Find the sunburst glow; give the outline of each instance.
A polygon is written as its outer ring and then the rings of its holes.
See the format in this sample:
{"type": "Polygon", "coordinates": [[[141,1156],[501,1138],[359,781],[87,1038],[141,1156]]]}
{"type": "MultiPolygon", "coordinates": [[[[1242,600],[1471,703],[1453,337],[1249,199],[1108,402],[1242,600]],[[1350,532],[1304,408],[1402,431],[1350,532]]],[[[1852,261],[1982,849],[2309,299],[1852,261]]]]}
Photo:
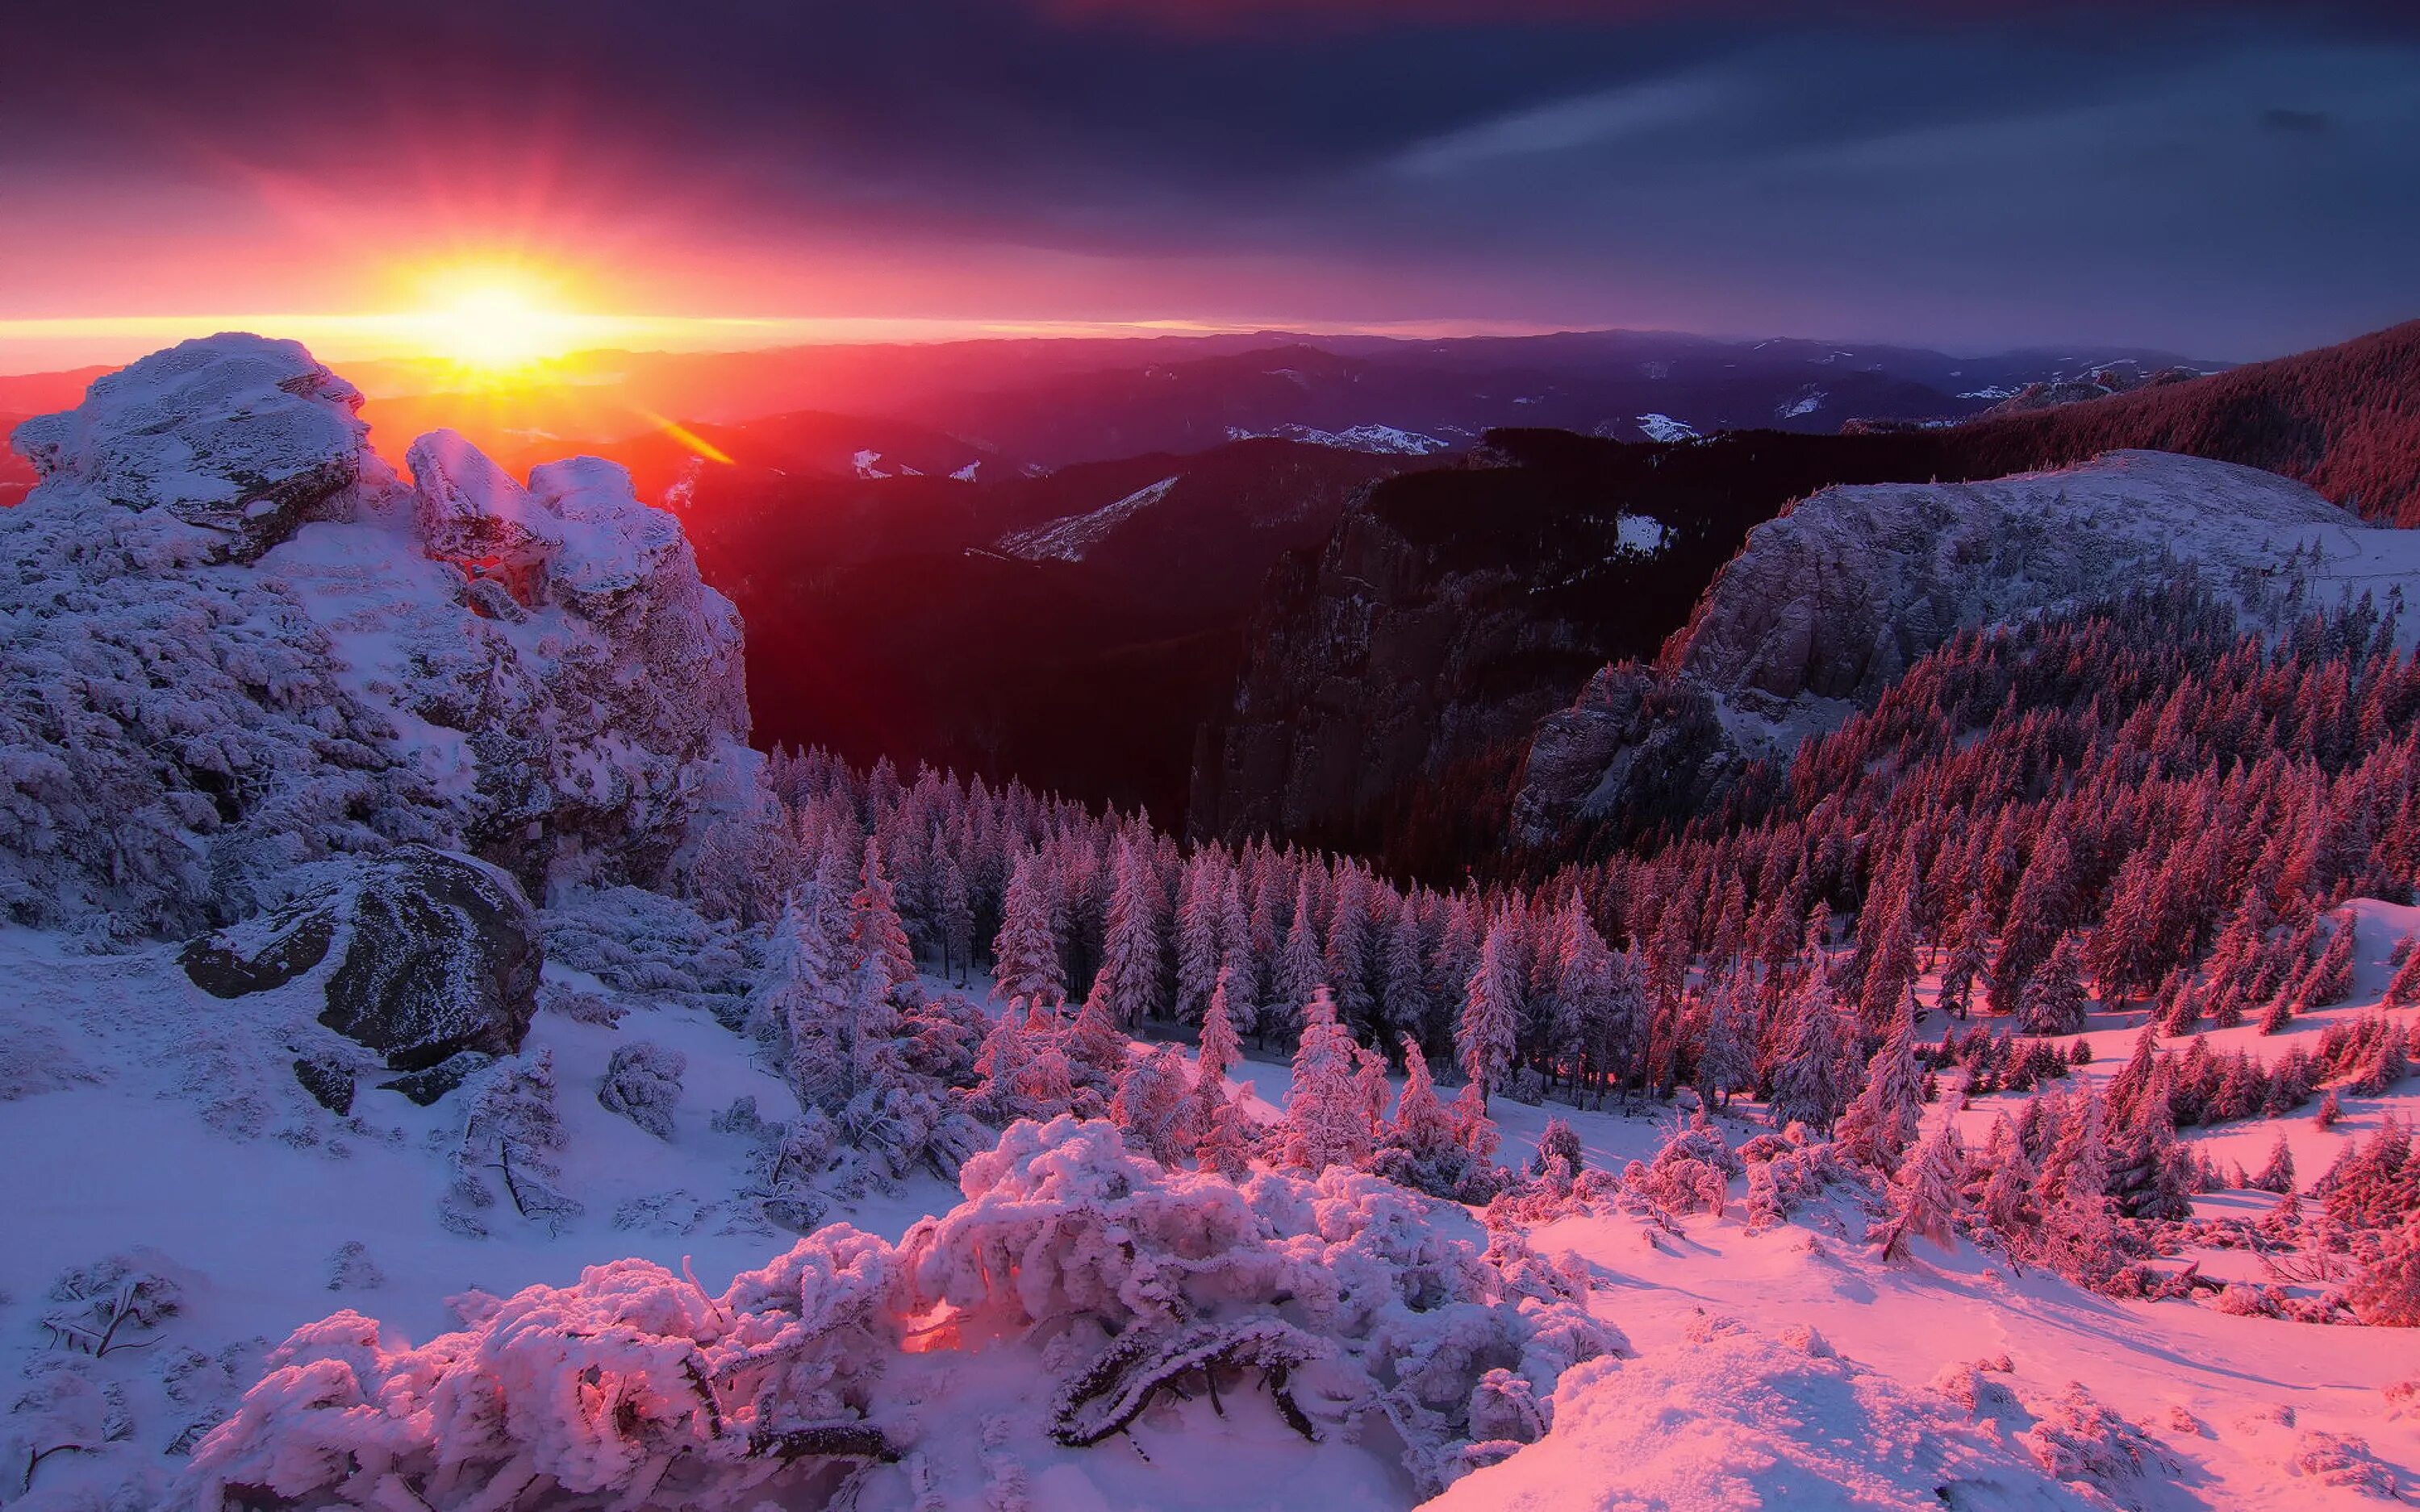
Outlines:
{"type": "Polygon", "coordinates": [[[422,280],[427,291],[425,304],[407,318],[416,344],[426,354],[458,363],[466,370],[491,378],[514,378],[594,339],[601,321],[565,303],[558,281],[514,267],[465,264],[433,270],[422,280]]]}

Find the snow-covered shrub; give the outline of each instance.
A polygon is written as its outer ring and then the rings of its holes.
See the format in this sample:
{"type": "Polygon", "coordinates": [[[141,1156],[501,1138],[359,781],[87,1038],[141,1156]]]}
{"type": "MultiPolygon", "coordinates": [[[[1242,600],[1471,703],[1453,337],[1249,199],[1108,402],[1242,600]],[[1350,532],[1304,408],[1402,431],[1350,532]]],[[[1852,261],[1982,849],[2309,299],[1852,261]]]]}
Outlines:
{"type": "Polygon", "coordinates": [[[1661,1212],[1673,1217],[1701,1211],[1721,1214],[1728,1205],[1729,1180],[1747,1170],[1742,1158],[1729,1148],[1718,1130],[1702,1112],[1688,1123],[1671,1131],[1650,1163],[1631,1162],[1623,1172],[1622,1187],[1661,1212]]]}
{"type": "Polygon", "coordinates": [[[549,961],[589,974],[610,988],[707,1009],[726,1025],[737,1026],[758,968],[751,940],[729,919],[709,918],[683,901],[633,887],[567,889],[539,914],[549,961]]]}
{"type": "Polygon", "coordinates": [[[841,1225],[816,1232],[719,1295],[638,1259],[590,1268],[574,1286],[464,1299],[461,1329],[414,1348],[389,1347],[372,1320],[342,1312],[289,1337],[232,1416],[195,1448],[181,1503],[212,1511],[266,1494],[297,1508],[504,1506],[544,1484],[554,1496],[644,1512],[690,1506],[818,1505],[865,1465],[916,1455],[926,1477],[959,1458],[992,1485],[1015,1487],[1006,1429],[965,1436],[952,1427],[948,1394],[963,1362],[1001,1350],[1015,1372],[1057,1371],[1048,1432],[1063,1445],[1098,1442],[1172,1387],[1215,1391],[1260,1381],[1297,1429],[1324,1437],[1381,1417],[1394,1427],[1414,1474],[1431,1490],[1452,1473],[1469,1438],[1544,1427],[1546,1398],[1564,1369],[1606,1350],[1611,1337],[1573,1304],[1512,1297],[1501,1274],[1466,1242],[1445,1237],[1424,1200],[1363,1174],[1332,1168],[1315,1181],[1263,1172],[1239,1185],[1211,1174],[1167,1171],[1127,1150],[1114,1127],[1067,1119],[1012,1126],[997,1148],[965,1163],[961,1206],[913,1227],[896,1247],[841,1225]]]}
{"type": "Polygon", "coordinates": [[[173,1280],[157,1273],[126,1256],[112,1256],[90,1265],[74,1268],[64,1273],[52,1287],[49,1299],[57,1305],[44,1315],[41,1324],[54,1343],[68,1349],[97,1356],[125,1345],[135,1333],[154,1328],[181,1309],[180,1289],[173,1280]]]}
{"type": "Polygon", "coordinates": [[[5,1460],[0,1460],[0,1497],[9,1498],[32,1490],[42,1463],[55,1455],[95,1453],[132,1437],[136,1427],[121,1383],[99,1378],[87,1361],[53,1355],[37,1360],[27,1371],[27,1383],[8,1401],[5,1460]]]}
{"type": "Polygon", "coordinates": [[[626,1118],[657,1138],[670,1140],[674,1132],[674,1115],[682,1090],[681,1082],[688,1067],[686,1055],[644,1040],[615,1046],[597,1095],[600,1105],[626,1118]]]}
{"type": "Polygon", "coordinates": [[[864,1422],[867,1388],[900,1341],[897,1316],[885,1304],[895,1262],[883,1242],[841,1227],[805,1241],[765,1270],[740,1274],[719,1299],[652,1264],[629,1259],[589,1269],[571,1288],[531,1288],[501,1303],[471,1327],[415,1349],[387,1348],[375,1322],[347,1312],[300,1330],[268,1358],[268,1371],[233,1417],[197,1445],[189,1473],[190,1504],[217,1509],[234,1488],[258,1488],[301,1506],[379,1506],[407,1487],[425,1506],[506,1505],[544,1479],[568,1496],[622,1495],[628,1506],[744,1505],[748,1490],[777,1480],[804,1491],[834,1469],[891,1454],[879,1429],[864,1422]]]}
{"type": "Polygon", "coordinates": [[[1751,1233],[1784,1224],[1797,1211],[1846,1174],[1829,1144],[1811,1140],[1802,1126],[1794,1125],[1783,1135],[1765,1134],[1745,1142],[1736,1153],[1745,1164],[1747,1181],[1746,1226],[1751,1233]]]}
{"type": "Polygon", "coordinates": [[[2329,1487],[2350,1489],[2389,1501],[2397,1501],[2398,1479],[2375,1455],[2366,1440],[2354,1436],[2309,1429],[2300,1434],[2287,1466],[2294,1475],[2308,1477],[2329,1487]]]}
{"type": "Polygon", "coordinates": [[[2081,1383],[2071,1383],[2055,1396],[2025,1404],[2036,1419],[2018,1440],[2050,1476],[2063,1482],[2085,1480],[2119,1493],[2171,1465],[2160,1449],[2136,1427],[2094,1397],[2081,1383]]]}
{"type": "Polygon", "coordinates": [[[341,1243],[331,1257],[328,1290],[352,1290],[374,1289],[384,1285],[386,1278],[382,1271],[370,1257],[366,1245],[356,1240],[341,1243]]]}
{"type": "Polygon", "coordinates": [[[566,1140],[555,1109],[555,1088],[551,1053],[542,1049],[532,1055],[507,1057],[479,1071],[465,1087],[463,1130],[450,1155],[456,1178],[441,1204],[441,1221],[451,1230],[476,1238],[489,1234],[489,1215],[497,1209],[499,1188],[520,1218],[545,1223],[552,1230],[582,1211],[580,1203],[554,1186],[561,1174],[554,1156],[566,1140]]]}

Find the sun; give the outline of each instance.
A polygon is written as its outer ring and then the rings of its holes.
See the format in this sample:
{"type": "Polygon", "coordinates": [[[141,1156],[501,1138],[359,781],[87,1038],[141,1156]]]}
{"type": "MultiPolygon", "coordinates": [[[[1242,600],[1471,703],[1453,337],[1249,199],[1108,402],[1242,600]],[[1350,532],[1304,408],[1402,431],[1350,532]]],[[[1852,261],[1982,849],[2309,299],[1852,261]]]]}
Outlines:
{"type": "Polygon", "coordinates": [[[466,266],[435,270],[424,282],[427,302],[408,318],[412,344],[427,356],[458,365],[471,375],[497,380],[520,378],[575,348],[591,322],[581,313],[564,306],[548,280],[518,269],[466,266]]]}

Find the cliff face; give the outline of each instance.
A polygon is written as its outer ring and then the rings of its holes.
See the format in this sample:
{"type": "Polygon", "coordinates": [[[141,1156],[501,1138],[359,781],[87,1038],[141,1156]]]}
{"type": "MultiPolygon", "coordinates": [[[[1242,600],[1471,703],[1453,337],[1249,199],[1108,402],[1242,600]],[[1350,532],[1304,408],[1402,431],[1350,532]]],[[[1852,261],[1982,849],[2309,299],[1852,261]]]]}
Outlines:
{"type": "Polygon", "coordinates": [[[1195,834],[1232,840],[1267,832],[1368,850],[1399,867],[1450,870],[1467,841],[1499,823],[1532,728],[1606,660],[1650,654],[1676,626],[1749,524],[1776,508],[1829,439],[1763,435],[1671,446],[1629,446],[1559,433],[1499,433],[1465,466],[1408,473],[1379,483],[1357,502],[1318,554],[1292,557],[1274,576],[1252,625],[1232,707],[1198,737],[1189,820],[1195,834]]]}
{"type": "Polygon", "coordinates": [[[0,726],[10,782],[0,788],[0,909],[30,922],[104,915],[112,931],[187,928],[247,912],[305,862],[412,841],[473,853],[514,872],[534,890],[564,876],[656,882],[706,813],[748,799],[752,769],[737,616],[703,582],[676,519],[637,502],[621,468],[585,458],[537,469],[526,488],[448,432],[420,439],[408,484],[369,451],[355,392],[293,343],[228,334],[186,344],[97,381],[78,409],[25,422],[14,438],[41,481],[0,519],[0,625],[10,645],[0,726]]]}

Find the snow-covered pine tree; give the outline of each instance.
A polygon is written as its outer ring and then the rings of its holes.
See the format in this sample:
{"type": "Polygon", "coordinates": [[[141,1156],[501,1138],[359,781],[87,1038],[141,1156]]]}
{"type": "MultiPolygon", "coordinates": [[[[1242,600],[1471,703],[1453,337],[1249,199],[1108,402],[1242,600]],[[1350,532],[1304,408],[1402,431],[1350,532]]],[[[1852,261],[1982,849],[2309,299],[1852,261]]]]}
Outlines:
{"type": "Polygon", "coordinates": [[[2083,954],[2077,936],[2071,933],[2060,935],[2041,964],[2029,973],[2021,995],[2019,1011],[2021,1026],[2029,1034],[2045,1037],[2080,1033],[2084,1029],[2090,1002],[2082,979],[2083,954]]]}
{"type": "Polygon", "coordinates": [[[1989,964],[1989,917],[1980,897],[1970,892],[1948,933],[1948,949],[1940,971],[1939,1002],[1944,1009],[1963,1020],[1970,1012],[1975,986],[1984,976],[1989,964]]]}
{"type": "Polygon", "coordinates": [[[1957,1218],[1963,1208],[1962,1183],[1964,1173],[1964,1156],[1952,1115],[1937,1119],[1934,1129],[1901,1160],[1891,1180],[1889,1194],[1890,1218],[1883,1249],[1885,1257],[1904,1257],[1910,1239],[1921,1235],[1945,1251],[1955,1250],[1957,1218]]]}
{"type": "Polygon", "coordinates": [[[2258,1173],[2249,1179],[2252,1189],[2281,1195],[2292,1192],[2295,1188],[2295,1168],[2291,1150],[2286,1135],[2281,1132],[2276,1136],[2267,1159],[2258,1173]]]}
{"type": "Polygon", "coordinates": [[[1338,1020],[1333,1000],[1324,989],[1315,989],[1305,1010],[1283,1119],[1274,1132],[1273,1156],[1280,1165],[1315,1174],[1332,1165],[1357,1165],[1370,1155],[1373,1136],[1362,1089],[1356,1084],[1356,1046],[1338,1020]]]}
{"type": "Polygon", "coordinates": [[[1016,858],[1002,901],[1002,921],[994,943],[995,990],[1005,998],[1025,998],[1036,1003],[1064,999],[1066,984],[1059,940],[1053,923],[1055,911],[1045,860],[1040,852],[1027,848],[1016,858]]]}
{"type": "Polygon", "coordinates": [[[1242,1094],[1225,1095],[1197,1094],[1207,1100],[1196,1104],[1206,1110],[1202,1117],[1193,1151],[1199,1168],[1217,1173],[1232,1180],[1240,1180],[1249,1173],[1250,1162],[1259,1146],[1259,1129],[1242,1106],[1242,1094]]]}
{"type": "Polygon", "coordinates": [[[1171,1043],[1130,1057],[1109,1109],[1109,1116],[1125,1133],[1128,1145],[1170,1169],[1197,1143],[1189,1082],[1181,1052],[1171,1043]]]}
{"type": "Polygon", "coordinates": [[[1854,1094],[1843,1072],[1844,1051],[1850,1041],[1842,1029],[1838,1003],[1827,982],[1817,974],[1785,1002],[1782,1046],[1775,1069],[1770,1114],[1778,1128],[1799,1121],[1819,1134],[1827,1134],[1854,1094]]]}
{"type": "Polygon", "coordinates": [[[1222,872],[1210,852],[1198,854],[1184,871],[1175,918],[1176,946],[1175,1014],[1180,1023],[1199,1022],[1219,976],[1219,903],[1225,893],[1222,872]]]}
{"type": "Polygon", "coordinates": [[[2410,1007],[2420,1002],[2420,949],[2413,949],[2414,937],[2407,935],[2397,949],[2401,951],[2401,959],[2385,990],[2381,1006],[2391,1010],[2410,1007]]]}
{"type": "Polygon", "coordinates": [[[1264,1035],[1282,1039],[1296,1030],[1313,995],[1322,987],[1325,964],[1316,932],[1308,868],[1298,883],[1294,910],[1277,963],[1270,1001],[1264,1005],[1259,1027],[1264,1035]]]}
{"type": "Polygon", "coordinates": [[[1834,1138],[1847,1157],[1881,1173],[1895,1171],[1916,1136],[1922,1114],[1921,1075],[1914,1055],[1911,1024],[1902,1012],[1884,1044],[1868,1062],[1865,1085],[1839,1118],[1834,1138]]]}
{"type": "Polygon", "coordinates": [[[1755,1075],[1751,1026],[1752,1001],[1746,984],[1739,976],[1727,976],[1715,984],[1709,1008],[1706,1031],[1697,1068],[1699,1091],[1717,1107],[1727,1106],[1730,1096],[1752,1088],[1755,1075]]]}
{"type": "Polygon", "coordinates": [[[956,983],[963,989],[971,968],[975,925],[971,895],[966,875],[957,855],[942,849],[939,877],[943,973],[954,971],[956,983]]]}
{"type": "Polygon", "coordinates": [[[1492,1087],[1503,1077],[1512,1064],[1521,1015],[1512,951],[1512,926],[1508,915],[1490,922],[1481,945],[1477,962],[1465,986],[1464,1004],[1457,1027],[1456,1042],[1459,1060],[1482,1106],[1492,1087]]]}
{"type": "Polygon", "coordinates": [[[2073,864],[2069,841],[2055,820],[2050,820],[2037,842],[2013,895],[1991,972],[1989,1006],[1995,1014],[2016,1012],[2035,971],[2049,959],[2057,942],[2064,938],[2072,907],[2073,864]]]}
{"type": "Polygon", "coordinates": [[[1360,868],[1346,862],[1338,869],[1324,951],[1323,977],[1330,988],[1342,1022],[1355,1036],[1376,1033],[1375,1003],[1369,987],[1371,949],[1370,878],[1360,868]]]}
{"type": "Polygon", "coordinates": [[[1419,1036],[1425,1031],[1430,1014],[1419,910],[1409,899],[1396,912],[1383,949],[1380,1016],[1389,1037],[1419,1036]]]}
{"type": "Polygon", "coordinates": [[[1100,979],[1106,982],[1106,1002],[1114,1023],[1129,1029],[1163,1012],[1165,995],[1159,912],[1159,885],[1149,859],[1130,843],[1120,844],[1112,865],[1111,893],[1104,926],[1100,979]]]}

